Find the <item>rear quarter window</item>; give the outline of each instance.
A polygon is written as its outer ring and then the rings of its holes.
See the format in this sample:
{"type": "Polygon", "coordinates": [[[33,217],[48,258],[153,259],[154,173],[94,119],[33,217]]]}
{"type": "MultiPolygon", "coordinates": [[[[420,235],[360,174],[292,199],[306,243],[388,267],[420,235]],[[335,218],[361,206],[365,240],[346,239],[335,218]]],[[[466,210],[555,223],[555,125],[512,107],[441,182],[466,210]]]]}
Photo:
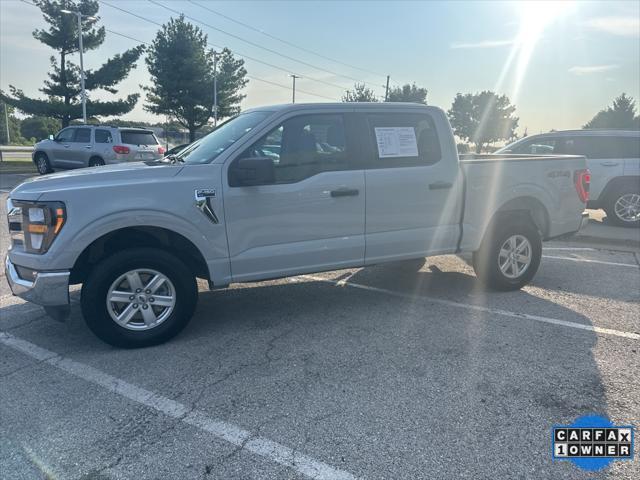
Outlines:
{"type": "Polygon", "coordinates": [[[122,143],[126,144],[137,145],[154,145],[159,144],[153,132],[139,131],[125,131],[120,132],[122,143]]]}

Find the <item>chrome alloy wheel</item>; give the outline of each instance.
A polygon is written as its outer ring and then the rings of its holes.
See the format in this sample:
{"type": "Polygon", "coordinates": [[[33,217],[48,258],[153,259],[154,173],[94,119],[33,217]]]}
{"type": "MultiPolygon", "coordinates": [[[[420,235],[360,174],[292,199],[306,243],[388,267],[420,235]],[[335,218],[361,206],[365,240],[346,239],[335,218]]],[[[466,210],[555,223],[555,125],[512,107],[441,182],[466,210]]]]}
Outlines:
{"type": "Polygon", "coordinates": [[[530,266],[532,259],[532,247],[528,239],[521,235],[513,235],[504,242],[500,249],[498,257],[498,265],[500,270],[505,277],[512,279],[519,278],[530,266]]]}
{"type": "Polygon", "coordinates": [[[173,311],[176,303],[176,291],[171,281],[163,274],[157,271],[149,269],[135,269],[120,276],[112,283],[107,292],[106,300],[108,313],[114,321],[123,328],[139,331],[155,328],[167,319],[173,311]]]}
{"type": "Polygon", "coordinates": [[[624,195],[623,195],[616,200],[614,207],[615,214],[622,222],[635,222],[640,220],[640,194],[629,193],[624,195]]]}

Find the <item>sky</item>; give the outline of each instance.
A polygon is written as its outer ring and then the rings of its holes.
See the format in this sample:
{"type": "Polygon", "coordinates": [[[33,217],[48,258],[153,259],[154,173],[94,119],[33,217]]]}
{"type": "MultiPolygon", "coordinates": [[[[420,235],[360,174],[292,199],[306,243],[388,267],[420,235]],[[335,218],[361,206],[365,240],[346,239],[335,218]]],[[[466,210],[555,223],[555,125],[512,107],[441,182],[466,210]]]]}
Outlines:
{"type": "MultiPolygon", "coordinates": [[[[428,89],[427,103],[448,110],[456,94],[492,90],[508,96],[516,106],[520,133],[579,128],[623,91],[640,101],[640,1],[588,1],[485,2],[311,1],[101,0],[100,23],[108,29],[103,46],[84,55],[85,68],[96,68],[113,55],[138,44],[134,39],[150,43],[162,23],[181,12],[206,33],[212,48],[227,47],[244,60],[250,78],[242,108],[291,102],[291,74],[298,74],[296,102],[339,101],[344,91],[360,80],[383,98],[386,75],[391,77],[391,86],[413,82],[428,89]],[[152,21],[145,21],[111,5],[152,21]]],[[[0,0],[0,88],[6,91],[11,84],[36,97],[49,69],[49,57],[56,53],[33,38],[33,29],[47,27],[38,9],[19,0],[0,0]]],[[[141,91],[140,86],[151,82],[143,59],[119,88],[120,96],[141,91]]],[[[143,111],[143,94],[135,109],[122,119],[153,122],[165,120],[143,111]]],[[[106,99],[111,95],[105,92],[94,97],[106,99]]]]}

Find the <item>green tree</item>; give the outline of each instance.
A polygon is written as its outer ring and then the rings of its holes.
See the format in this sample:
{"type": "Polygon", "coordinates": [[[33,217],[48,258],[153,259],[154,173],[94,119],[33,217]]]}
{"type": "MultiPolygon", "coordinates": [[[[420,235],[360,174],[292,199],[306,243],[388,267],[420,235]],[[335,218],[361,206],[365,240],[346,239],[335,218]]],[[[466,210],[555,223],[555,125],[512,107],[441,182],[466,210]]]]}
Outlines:
{"type": "Polygon", "coordinates": [[[217,92],[218,114],[218,119],[230,117],[236,115],[240,112],[240,103],[247,96],[239,92],[248,84],[247,72],[244,66],[244,60],[235,58],[232,53],[228,48],[224,48],[218,55],[217,76],[217,92]]]}
{"type": "MultiPolygon", "coordinates": [[[[0,91],[0,98],[24,113],[55,118],[60,120],[63,126],[67,126],[74,119],[82,118],[80,79],[80,67],[68,60],[68,56],[78,52],[78,28],[76,15],[62,13],[62,10],[79,11],[90,18],[83,19],[82,28],[83,48],[84,52],[98,48],[103,43],[105,36],[105,27],[97,28],[99,4],[96,0],[35,0],[49,26],[48,30],[34,30],[33,36],[59,53],[59,60],[51,56],[51,70],[40,91],[46,95],[48,99],[39,99],[26,96],[22,90],[10,85],[10,95],[0,91]]],[[[112,94],[117,94],[116,85],[124,79],[135,65],[143,50],[143,46],[139,46],[108,59],[98,70],[85,70],[85,88],[88,93],[99,88],[112,94]]],[[[132,111],[140,94],[132,94],[122,100],[102,101],[87,99],[87,116],[119,115],[132,111]]]]}
{"type": "Polygon", "coordinates": [[[412,84],[407,84],[390,89],[387,98],[386,102],[407,102],[427,104],[427,100],[426,99],[428,91],[426,88],[421,88],[414,83],[412,84]]]}
{"type": "Polygon", "coordinates": [[[511,105],[509,98],[505,95],[500,96],[490,91],[484,91],[476,94],[457,94],[448,113],[449,118],[455,134],[460,138],[475,144],[476,153],[480,153],[488,144],[501,140],[512,138],[517,127],[519,118],[514,116],[515,106],[511,105]]]}
{"type": "Polygon", "coordinates": [[[360,84],[356,83],[353,90],[347,90],[342,98],[342,102],[378,102],[378,99],[372,90],[366,87],[364,83],[360,84]]]}
{"type": "Polygon", "coordinates": [[[623,93],[615,99],[612,105],[598,112],[583,128],[588,129],[597,129],[601,128],[616,129],[629,129],[640,130],[640,116],[636,116],[636,107],[634,99],[623,93]]]}
{"type": "Polygon", "coordinates": [[[7,144],[18,145],[22,144],[24,141],[20,133],[20,120],[14,116],[14,108],[6,103],[0,103],[0,144],[7,145],[7,144]],[[9,139],[7,139],[7,119],[8,121],[9,139]],[[5,109],[7,110],[5,114],[5,109]]]}
{"type": "Polygon", "coordinates": [[[20,132],[25,139],[30,139],[35,138],[36,142],[46,138],[51,134],[54,134],[61,129],[61,123],[58,119],[47,117],[34,116],[22,120],[20,127],[20,132]]]}
{"type": "MultiPolygon", "coordinates": [[[[190,141],[194,141],[198,130],[207,124],[213,113],[214,99],[214,52],[207,48],[207,36],[201,29],[186,21],[183,15],[164,24],[150,47],[146,61],[152,80],[152,85],[143,88],[147,92],[145,110],[158,115],[168,115],[189,131],[190,141]]],[[[239,91],[248,83],[243,60],[236,60],[226,47],[220,54],[217,84],[219,119],[239,113],[239,104],[244,97],[239,91]]]]}

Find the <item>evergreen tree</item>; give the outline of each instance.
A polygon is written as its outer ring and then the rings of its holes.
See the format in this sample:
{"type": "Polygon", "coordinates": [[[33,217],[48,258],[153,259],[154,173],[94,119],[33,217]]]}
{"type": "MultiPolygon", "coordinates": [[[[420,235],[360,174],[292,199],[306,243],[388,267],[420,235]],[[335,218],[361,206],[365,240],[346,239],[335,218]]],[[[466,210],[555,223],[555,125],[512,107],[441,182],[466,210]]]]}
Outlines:
{"type": "MultiPolygon", "coordinates": [[[[150,48],[146,61],[153,84],[143,89],[147,92],[145,110],[158,115],[167,115],[178,122],[189,131],[190,142],[195,140],[197,131],[207,124],[213,113],[214,99],[214,52],[207,48],[207,35],[198,27],[190,23],[182,16],[165,24],[157,34],[150,48]]],[[[240,110],[239,104],[245,96],[239,92],[248,82],[243,60],[236,60],[226,47],[219,55],[217,76],[218,106],[218,119],[237,114],[240,110]]]]}
{"type": "MultiPolygon", "coordinates": [[[[59,58],[51,57],[51,70],[40,91],[46,95],[47,99],[30,98],[20,89],[10,84],[10,95],[0,91],[0,98],[24,113],[55,118],[61,121],[63,127],[68,125],[72,120],[82,118],[80,79],[81,72],[78,65],[68,60],[68,56],[78,52],[78,25],[76,16],[62,12],[62,10],[79,11],[86,17],[82,22],[82,35],[84,52],[96,49],[105,41],[105,27],[97,27],[99,5],[96,0],[35,0],[49,26],[48,30],[37,29],[33,33],[34,37],[58,52],[59,58]]],[[[85,90],[89,92],[100,89],[113,94],[117,93],[116,85],[124,79],[135,65],[143,50],[143,46],[138,46],[107,60],[99,69],[85,71],[85,90]]],[[[87,99],[87,116],[96,116],[121,115],[133,110],[140,94],[132,94],[123,99],[116,99],[109,101],[102,101],[87,99]]]]}
{"type": "Polygon", "coordinates": [[[634,99],[623,93],[614,100],[612,106],[606,108],[598,112],[583,128],[588,129],[608,128],[609,129],[631,129],[640,130],[640,116],[635,115],[636,108],[634,99]]]}

